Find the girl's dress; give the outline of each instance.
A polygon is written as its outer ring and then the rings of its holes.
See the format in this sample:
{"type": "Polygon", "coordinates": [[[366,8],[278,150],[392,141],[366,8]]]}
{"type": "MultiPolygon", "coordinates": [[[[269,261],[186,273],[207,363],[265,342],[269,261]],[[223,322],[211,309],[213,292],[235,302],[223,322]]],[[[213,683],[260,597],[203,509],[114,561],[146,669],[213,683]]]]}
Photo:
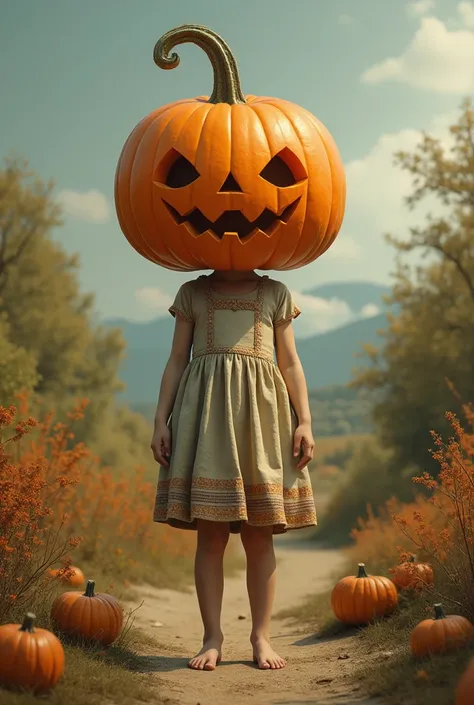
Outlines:
{"type": "Polygon", "coordinates": [[[224,295],[213,290],[209,276],[203,276],[182,285],[169,312],[194,323],[192,358],[181,379],[171,418],[172,450],[169,469],[160,468],[154,514],[155,521],[186,529],[196,529],[196,519],[229,522],[232,533],[239,532],[242,521],[254,526],[272,526],[275,534],[316,524],[316,515],[308,469],[297,470],[298,458],[293,457],[293,442],[296,420],[282,375],[274,361],[274,328],[300,314],[286,285],[266,277],[261,278],[256,290],[246,294],[224,295]]]}

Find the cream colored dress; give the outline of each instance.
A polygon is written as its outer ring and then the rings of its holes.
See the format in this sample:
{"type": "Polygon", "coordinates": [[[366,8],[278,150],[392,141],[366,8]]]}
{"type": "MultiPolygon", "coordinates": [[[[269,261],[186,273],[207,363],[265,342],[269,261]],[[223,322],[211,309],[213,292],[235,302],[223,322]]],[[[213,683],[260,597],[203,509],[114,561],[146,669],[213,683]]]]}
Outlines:
{"type": "Polygon", "coordinates": [[[260,279],[257,289],[247,294],[224,295],[215,291],[208,276],[202,276],[181,286],[170,312],[194,323],[192,358],[181,379],[171,418],[172,450],[169,469],[160,468],[154,514],[155,521],[186,529],[195,529],[197,519],[230,523],[231,532],[239,532],[242,521],[254,526],[272,526],[275,534],[316,524],[316,515],[308,469],[297,470],[298,459],[293,457],[293,441],[296,419],[283,378],[274,361],[274,327],[300,314],[286,285],[266,277],[260,279]]]}

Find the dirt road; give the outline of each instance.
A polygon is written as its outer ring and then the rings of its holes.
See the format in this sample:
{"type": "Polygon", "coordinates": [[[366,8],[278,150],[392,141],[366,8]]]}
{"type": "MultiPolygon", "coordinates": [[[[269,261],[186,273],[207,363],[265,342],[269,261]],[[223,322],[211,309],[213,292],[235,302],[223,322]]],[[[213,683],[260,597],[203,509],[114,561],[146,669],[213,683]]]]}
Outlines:
{"type": "MultiPolygon", "coordinates": [[[[309,631],[278,620],[273,623],[273,643],[277,651],[288,660],[288,667],[280,671],[260,671],[253,666],[249,641],[250,621],[244,574],[226,579],[223,615],[223,627],[226,637],[222,664],[213,672],[195,672],[186,668],[187,660],[198,650],[202,637],[196,597],[194,592],[186,593],[142,587],[138,589],[139,598],[145,602],[136,614],[136,625],[154,636],[160,643],[159,653],[147,657],[145,670],[159,674],[160,694],[181,705],[293,705],[300,704],[313,705],[376,705],[375,701],[363,701],[358,696],[351,677],[355,662],[353,637],[324,640],[318,639],[309,631]]],[[[343,558],[339,552],[310,549],[306,544],[277,540],[278,576],[276,611],[290,607],[304,598],[307,594],[325,589],[333,571],[342,565],[343,558]]]]}

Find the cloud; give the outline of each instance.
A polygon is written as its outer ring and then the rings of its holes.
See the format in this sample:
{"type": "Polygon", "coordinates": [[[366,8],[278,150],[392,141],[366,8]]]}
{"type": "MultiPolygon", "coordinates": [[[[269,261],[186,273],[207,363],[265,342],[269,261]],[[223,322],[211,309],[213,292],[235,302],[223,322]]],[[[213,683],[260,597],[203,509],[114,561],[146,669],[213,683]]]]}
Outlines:
{"type": "Polygon", "coordinates": [[[173,297],[156,287],[144,287],[139,289],[135,293],[135,297],[137,301],[153,311],[157,315],[164,315],[172,304],[173,302],[173,297]]]}
{"type": "Polygon", "coordinates": [[[296,291],[292,291],[292,295],[296,305],[300,307],[304,314],[297,318],[294,323],[295,335],[299,338],[307,337],[333,329],[350,322],[354,317],[349,305],[344,301],[337,299],[327,299],[316,297],[296,291]]]}
{"type": "Polygon", "coordinates": [[[457,7],[460,16],[463,23],[467,28],[474,29],[474,5],[470,2],[460,2],[457,7]]]}
{"type": "Polygon", "coordinates": [[[91,190],[87,192],[81,192],[70,190],[61,190],[57,196],[57,201],[62,208],[65,214],[74,218],[82,221],[100,224],[106,223],[110,217],[110,209],[106,197],[100,192],[96,190],[91,190]]]}
{"type": "MultiPolygon", "coordinates": [[[[391,81],[406,84],[416,88],[439,93],[454,94],[465,94],[474,90],[474,33],[464,28],[450,31],[444,23],[435,17],[424,17],[410,43],[398,57],[389,57],[367,69],[361,76],[361,81],[370,84],[378,84],[391,81]]],[[[472,20],[471,9],[467,7],[471,3],[462,3],[464,19],[472,20]]]]}
{"type": "Polygon", "coordinates": [[[371,318],[376,316],[380,314],[381,310],[379,305],[372,303],[368,303],[361,309],[360,316],[363,318],[371,318]]]}
{"type": "Polygon", "coordinates": [[[340,14],[337,21],[339,25],[347,26],[353,24],[355,19],[351,16],[347,14],[340,14]]]}
{"type": "Polygon", "coordinates": [[[359,258],[360,254],[360,246],[353,238],[345,234],[342,234],[337,237],[335,241],[326,253],[324,257],[340,260],[351,260],[359,258]]]}
{"type": "Polygon", "coordinates": [[[426,14],[436,6],[434,0],[418,0],[420,1],[410,2],[407,6],[407,10],[408,14],[414,17],[419,17],[426,14]]]}
{"type": "MultiPolygon", "coordinates": [[[[428,211],[435,217],[444,212],[444,207],[433,197],[429,196],[413,210],[409,210],[404,203],[404,199],[413,191],[412,174],[393,165],[395,153],[399,151],[413,152],[421,138],[420,131],[413,129],[405,129],[400,131],[381,135],[375,144],[365,156],[346,164],[347,194],[346,222],[351,231],[360,233],[360,242],[364,263],[370,256],[370,261],[382,253],[384,233],[389,232],[402,236],[409,233],[409,227],[424,224],[428,211]]],[[[454,111],[434,118],[426,130],[428,134],[440,140],[442,146],[447,150],[451,147],[453,138],[448,127],[458,119],[458,112],[454,111]]],[[[358,266],[362,259],[362,253],[358,261],[358,266]]]]}

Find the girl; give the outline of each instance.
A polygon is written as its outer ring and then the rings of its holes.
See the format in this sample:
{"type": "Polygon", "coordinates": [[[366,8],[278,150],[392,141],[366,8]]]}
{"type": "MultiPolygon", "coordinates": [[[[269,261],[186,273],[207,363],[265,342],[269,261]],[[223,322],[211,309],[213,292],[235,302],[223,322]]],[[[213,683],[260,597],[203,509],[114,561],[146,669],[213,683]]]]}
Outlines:
{"type": "Polygon", "coordinates": [[[240,532],[247,559],[247,585],[252,617],[251,642],[254,662],[262,669],[282,669],[287,663],[271,648],[269,630],[275,587],[275,562],[273,534],[317,524],[307,464],[312,459],[314,447],[307,390],[303,370],[295,348],[292,319],[300,314],[286,285],[253,272],[217,271],[182,285],[169,312],[177,318],[172,348],[162,379],[151,448],[160,468],[154,519],[180,528],[197,529],[198,535],[195,569],[195,582],[204,629],[203,648],[189,663],[189,668],[212,671],[221,660],[223,637],[220,621],[223,593],[223,557],[230,532],[240,532]]]}

